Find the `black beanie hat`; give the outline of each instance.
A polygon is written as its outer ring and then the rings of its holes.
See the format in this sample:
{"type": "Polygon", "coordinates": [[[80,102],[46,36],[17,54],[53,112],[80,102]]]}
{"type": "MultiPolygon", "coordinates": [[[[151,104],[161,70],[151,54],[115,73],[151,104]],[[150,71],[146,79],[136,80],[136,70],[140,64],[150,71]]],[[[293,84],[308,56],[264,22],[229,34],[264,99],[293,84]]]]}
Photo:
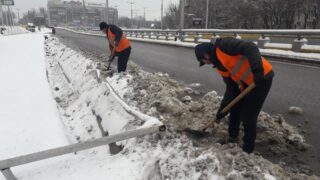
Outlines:
{"type": "Polygon", "coordinates": [[[214,47],[215,46],[211,43],[200,43],[202,44],[198,44],[195,48],[195,53],[196,57],[199,62],[199,66],[203,66],[205,63],[202,62],[202,58],[203,59],[205,54],[208,53],[206,54],[211,54],[211,52],[214,47]]]}
{"type": "Polygon", "coordinates": [[[102,22],[99,24],[100,30],[102,30],[108,28],[109,26],[106,22],[102,22]]]}

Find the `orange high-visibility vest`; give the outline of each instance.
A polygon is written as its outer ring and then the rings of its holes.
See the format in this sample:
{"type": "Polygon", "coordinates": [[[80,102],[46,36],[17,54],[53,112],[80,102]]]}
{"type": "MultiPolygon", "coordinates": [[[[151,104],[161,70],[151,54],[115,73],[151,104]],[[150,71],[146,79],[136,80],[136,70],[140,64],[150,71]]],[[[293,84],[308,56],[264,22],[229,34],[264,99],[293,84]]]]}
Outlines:
{"type": "MultiPolygon", "coordinates": [[[[126,38],[125,33],[123,33],[119,43],[118,44],[117,49],[116,47],[116,52],[120,52],[130,47],[130,44],[128,39],[126,38]]],[[[114,47],[115,39],[116,36],[111,31],[109,27],[108,32],[108,36],[109,44],[113,47],[114,47]]]]}
{"type": "MultiPolygon", "coordinates": [[[[253,83],[253,74],[248,60],[245,56],[239,55],[232,56],[225,53],[219,48],[216,48],[216,53],[219,60],[222,64],[227,70],[226,72],[222,71],[221,71],[216,68],[219,74],[224,77],[228,78],[229,77],[241,87],[241,90],[243,90],[243,82],[244,84],[249,85],[253,83]]],[[[268,74],[272,70],[272,66],[263,56],[262,58],[262,64],[264,71],[264,75],[268,74]]]]}

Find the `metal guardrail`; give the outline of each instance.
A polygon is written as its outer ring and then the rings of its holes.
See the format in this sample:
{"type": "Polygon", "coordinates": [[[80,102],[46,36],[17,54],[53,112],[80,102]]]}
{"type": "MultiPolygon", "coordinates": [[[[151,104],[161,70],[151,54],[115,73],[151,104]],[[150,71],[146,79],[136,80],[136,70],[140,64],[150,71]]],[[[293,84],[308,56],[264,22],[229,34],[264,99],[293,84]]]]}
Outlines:
{"type": "MultiPolygon", "coordinates": [[[[233,36],[236,38],[241,38],[241,35],[253,35],[258,36],[257,43],[259,48],[266,48],[270,47],[270,43],[271,41],[270,36],[275,37],[275,36],[282,37],[290,37],[294,39],[291,43],[289,47],[284,47],[283,49],[293,50],[295,52],[300,52],[303,50],[303,46],[308,44],[308,39],[312,38],[316,38],[320,39],[320,29],[286,29],[274,30],[255,29],[251,30],[245,29],[181,29],[183,30],[175,29],[169,29],[165,30],[157,29],[122,29],[129,37],[138,37],[151,39],[162,40],[172,40],[176,41],[179,40],[182,42],[190,42],[198,43],[204,41],[211,42],[215,42],[215,40],[221,36],[233,36]]],[[[71,29],[82,30],[82,31],[102,35],[102,33],[98,29],[92,28],[84,28],[70,27],[71,29]]],[[[279,50],[279,45],[274,48],[279,50]]],[[[319,50],[320,48],[320,42],[319,44],[319,50]]]]}
{"type": "Polygon", "coordinates": [[[166,127],[163,125],[161,126],[156,126],[147,128],[143,128],[126,132],[119,134],[101,138],[80,143],[61,147],[43,151],[12,158],[3,160],[0,161],[0,170],[7,180],[16,180],[10,168],[21,165],[37,161],[54,157],[59,156],[66,154],[84,150],[89,149],[96,147],[113,143],[136,137],[142,136],[153,133],[165,131],[166,127]]]}
{"type": "Polygon", "coordinates": [[[231,29],[224,30],[220,29],[191,29],[173,30],[175,29],[170,30],[150,29],[125,29],[122,31],[126,32],[129,37],[140,37],[144,38],[146,37],[150,39],[162,39],[169,40],[173,40],[177,41],[178,39],[183,42],[187,41],[190,42],[190,37],[192,38],[194,43],[197,43],[204,39],[203,36],[207,36],[206,40],[209,42],[213,42],[222,35],[229,35],[233,36],[237,38],[241,38],[241,35],[256,35],[260,37],[257,40],[259,48],[266,48],[267,43],[270,43],[270,38],[267,36],[280,36],[284,37],[289,36],[295,38],[292,43],[291,49],[296,52],[301,52],[302,46],[307,44],[308,42],[307,38],[320,37],[320,29],[304,30],[263,30],[231,29]]]}

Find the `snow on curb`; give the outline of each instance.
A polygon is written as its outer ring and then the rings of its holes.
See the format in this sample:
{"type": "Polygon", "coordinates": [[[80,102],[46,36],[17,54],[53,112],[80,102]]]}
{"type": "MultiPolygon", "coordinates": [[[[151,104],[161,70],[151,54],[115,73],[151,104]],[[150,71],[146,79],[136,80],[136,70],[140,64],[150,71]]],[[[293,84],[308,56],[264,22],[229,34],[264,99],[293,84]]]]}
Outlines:
{"type": "MultiPolygon", "coordinates": [[[[57,173],[64,174],[58,179],[88,179],[88,175],[84,174],[83,169],[95,174],[95,179],[135,179],[140,180],[157,179],[192,179],[244,179],[248,177],[255,179],[266,179],[290,177],[307,177],[303,175],[286,173],[280,166],[274,165],[260,156],[244,154],[238,146],[215,146],[199,147],[183,133],[179,133],[168,124],[168,131],[164,134],[155,134],[120,142],[125,147],[120,153],[111,157],[105,147],[96,148],[76,155],[74,160],[66,160],[53,170],[57,173]],[[85,169],[83,163],[91,162],[85,169]],[[69,169],[62,169],[66,165],[69,169]]],[[[53,94],[57,101],[62,118],[73,141],[82,141],[100,137],[98,121],[102,121],[103,129],[111,134],[139,128],[168,121],[162,118],[161,122],[156,118],[147,114],[153,114],[154,109],[143,109],[130,106],[139,103],[132,100],[127,96],[136,94],[134,87],[135,82],[132,74],[116,74],[112,77],[106,79],[106,83],[99,83],[96,73],[97,59],[90,59],[60,43],[57,38],[49,38],[46,43],[46,47],[48,78],[53,89],[53,94]],[[61,63],[61,69],[57,63],[61,63]],[[64,76],[68,77],[69,83],[64,76]],[[150,112],[145,114],[142,112],[150,112]]],[[[137,72],[139,78],[145,78],[143,72],[137,72]]],[[[57,179],[56,175],[50,178],[57,179]]],[[[143,94],[143,89],[138,91],[143,94]]],[[[163,78],[168,77],[161,74],[163,78]]]]}
{"type": "MultiPolygon", "coordinates": [[[[262,55],[267,56],[280,58],[284,58],[292,60],[298,60],[298,62],[304,62],[311,63],[320,64],[320,57],[319,53],[300,53],[294,52],[290,50],[267,49],[266,49],[260,49],[262,55]]],[[[194,48],[197,44],[192,42],[170,41],[163,40],[149,39],[145,39],[133,37],[126,37],[130,40],[134,41],[152,43],[166,45],[176,46],[190,48],[194,48]]],[[[293,45],[287,44],[268,43],[268,47],[286,49],[292,48],[290,47],[293,45]]],[[[67,28],[59,27],[59,29],[61,29],[69,31],[75,33],[94,36],[104,37],[104,35],[102,34],[98,34],[81,32],[77,31],[67,28]]],[[[319,50],[319,46],[308,45],[304,45],[302,49],[307,50],[307,48],[311,48],[311,50],[319,50]]],[[[209,42],[207,41],[199,40],[201,41],[199,42],[209,42]]]]}
{"type": "Polygon", "coordinates": [[[12,26],[14,27],[6,26],[0,26],[1,29],[2,27],[6,29],[6,30],[3,31],[3,35],[5,36],[12,35],[22,34],[31,33],[24,28],[19,26],[12,26]]]}

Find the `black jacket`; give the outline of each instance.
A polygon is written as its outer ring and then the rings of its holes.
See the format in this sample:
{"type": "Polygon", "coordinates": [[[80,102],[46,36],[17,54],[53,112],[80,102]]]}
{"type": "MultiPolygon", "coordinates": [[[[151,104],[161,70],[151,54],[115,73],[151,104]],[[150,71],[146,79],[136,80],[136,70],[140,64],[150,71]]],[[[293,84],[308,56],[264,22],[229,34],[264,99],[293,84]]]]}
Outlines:
{"type": "MultiPolygon", "coordinates": [[[[254,76],[256,76],[262,73],[263,74],[264,72],[262,64],[262,60],[260,52],[257,46],[253,42],[241,40],[233,38],[221,38],[217,39],[213,49],[212,50],[210,59],[214,65],[214,69],[215,67],[221,71],[227,71],[226,69],[221,63],[217,57],[216,52],[216,48],[220,48],[220,50],[229,55],[236,55],[240,54],[244,56],[248,59],[250,66],[254,76]]],[[[221,108],[225,107],[228,104],[240,93],[239,87],[237,83],[235,82],[230,78],[223,78],[226,85],[226,91],[223,98],[221,105],[221,108]]],[[[274,72],[272,71],[266,75],[265,78],[271,78],[274,76],[274,72]]]]}
{"type": "MultiPolygon", "coordinates": [[[[113,34],[115,34],[115,41],[119,44],[120,41],[122,37],[123,32],[122,29],[115,25],[111,24],[109,24],[109,27],[108,27],[113,34]]],[[[109,43],[109,47],[111,51],[112,47],[109,43]]],[[[108,36],[107,34],[107,38],[109,38],[108,36]]]]}

